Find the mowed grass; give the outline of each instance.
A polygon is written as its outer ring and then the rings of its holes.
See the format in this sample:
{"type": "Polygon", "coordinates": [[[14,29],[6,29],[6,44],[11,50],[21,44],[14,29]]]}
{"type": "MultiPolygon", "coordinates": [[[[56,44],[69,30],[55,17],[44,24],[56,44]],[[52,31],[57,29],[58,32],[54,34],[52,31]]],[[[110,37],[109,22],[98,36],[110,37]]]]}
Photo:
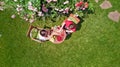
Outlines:
{"type": "MultiPolygon", "coordinates": [[[[13,13],[12,10],[10,10],[0,11],[0,35],[1,33],[0,42],[0,67],[119,67],[120,65],[120,22],[118,23],[112,22],[114,21],[109,20],[107,16],[110,11],[118,10],[120,13],[119,5],[120,7],[119,0],[114,1],[110,0],[113,6],[113,7],[107,10],[104,10],[100,9],[99,4],[102,3],[103,0],[96,4],[93,0],[90,2],[93,2],[96,10],[95,14],[92,14],[85,18],[84,17],[84,22],[79,26],[79,30],[72,34],[70,38],[64,41],[63,43],[59,44],[54,44],[50,42],[40,43],[33,41],[26,36],[26,34],[30,24],[27,22],[19,18],[18,16],[14,19],[12,19],[10,18],[13,13]]],[[[51,26],[58,25],[62,23],[62,22],[65,18],[62,17],[57,21],[53,23],[49,20],[43,21],[42,20],[34,22],[33,25],[40,26],[38,27],[51,26]]]]}

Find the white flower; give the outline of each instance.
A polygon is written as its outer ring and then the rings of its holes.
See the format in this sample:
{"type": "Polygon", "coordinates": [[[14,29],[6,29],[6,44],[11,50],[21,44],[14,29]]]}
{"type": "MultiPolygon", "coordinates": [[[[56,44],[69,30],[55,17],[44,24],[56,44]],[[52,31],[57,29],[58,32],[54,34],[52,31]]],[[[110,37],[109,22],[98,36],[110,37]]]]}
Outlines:
{"type": "Polygon", "coordinates": [[[11,17],[12,18],[14,19],[16,17],[14,13],[11,17]]]}
{"type": "Polygon", "coordinates": [[[28,4],[30,7],[32,5],[31,1],[29,1],[28,4]]]}
{"type": "Polygon", "coordinates": [[[17,7],[21,7],[21,5],[17,5],[17,7]]]}
{"type": "Polygon", "coordinates": [[[19,12],[20,11],[19,8],[17,8],[15,9],[19,12]]]}
{"type": "Polygon", "coordinates": [[[41,16],[45,16],[44,15],[40,10],[38,13],[39,18],[41,16]]]}
{"type": "Polygon", "coordinates": [[[32,23],[36,20],[34,18],[30,18],[29,21],[31,23],[32,23]]]}
{"type": "Polygon", "coordinates": [[[57,2],[57,0],[52,0],[53,2],[57,2]]]}
{"type": "Polygon", "coordinates": [[[17,0],[13,0],[16,2],[17,2],[17,0]]]}
{"type": "Polygon", "coordinates": [[[58,11],[60,12],[65,11],[62,9],[60,10],[58,11]]]}
{"type": "Polygon", "coordinates": [[[69,10],[72,11],[72,9],[69,10]]]}
{"type": "Polygon", "coordinates": [[[30,5],[28,7],[29,10],[34,10],[34,7],[30,5]]]}
{"type": "Polygon", "coordinates": [[[82,8],[82,10],[85,10],[85,8],[82,8]]]}
{"type": "Polygon", "coordinates": [[[62,12],[65,14],[65,11],[62,12]]]}
{"type": "Polygon", "coordinates": [[[75,15],[77,18],[79,16],[77,12],[75,15]]]}
{"type": "Polygon", "coordinates": [[[0,7],[0,11],[3,11],[3,7],[1,5],[0,7]]]}
{"type": "Polygon", "coordinates": [[[53,0],[45,0],[49,3],[53,0]]]}
{"type": "Polygon", "coordinates": [[[31,5],[28,5],[28,9],[33,11],[36,12],[37,12],[37,8],[35,8],[31,5]]]}
{"type": "Polygon", "coordinates": [[[65,10],[69,10],[68,6],[66,9],[65,7],[65,10]]]}
{"type": "Polygon", "coordinates": [[[24,17],[22,18],[26,21],[30,20],[26,17],[24,17]]]}
{"type": "Polygon", "coordinates": [[[30,20],[28,19],[28,15],[27,14],[22,17],[25,21],[26,21],[30,20]]]}
{"type": "Polygon", "coordinates": [[[20,15],[20,12],[16,13],[19,15],[20,15]]]}
{"type": "Polygon", "coordinates": [[[30,19],[26,18],[25,21],[28,21],[30,19]]]}
{"type": "Polygon", "coordinates": [[[59,9],[57,8],[54,9],[57,11],[59,11],[59,9]]]}
{"type": "Polygon", "coordinates": [[[62,4],[68,4],[69,2],[70,1],[66,1],[62,4]]]}
{"type": "Polygon", "coordinates": [[[98,1],[100,0],[95,0],[96,3],[100,2],[98,1]]]}
{"type": "Polygon", "coordinates": [[[16,11],[17,10],[19,12],[23,10],[23,9],[21,5],[17,5],[16,11]]]}
{"type": "Polygon", "coordinates": [[[36,12],[37,12],[37,8],[34,8],[33,11],[36,12]]]}
{"type": "Polygon", "coordinates": [[[23,10],[23,8],[21,7],[19,7],[15,9],[19,12],[23,10]]]}
{"type": "Polygon", "coordinates": [[[64,9],[66,10],[63,11],[63,13],[69,13],[69,8],[68,7],[64,9]]]}

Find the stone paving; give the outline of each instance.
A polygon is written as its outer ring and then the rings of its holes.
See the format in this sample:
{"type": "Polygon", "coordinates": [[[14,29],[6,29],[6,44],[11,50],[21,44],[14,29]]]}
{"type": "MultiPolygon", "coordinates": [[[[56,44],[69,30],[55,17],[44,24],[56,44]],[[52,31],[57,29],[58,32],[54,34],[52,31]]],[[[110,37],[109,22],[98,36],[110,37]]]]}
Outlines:
{"type": "Polygon", "coordinates": [[[101,9],[108,9],[112,7],[112,3],[111,5],[110,1],[105,0],[102,4],[100,4],[101,9]]]}
{"type": "Polygon", "coordinates": [[[112,20],[112,21],[119,22],[120,17],[120,13],[116,10],[117,11],[109,12],[108,17],[108,18],[112,20]]]}
{"type": "MultiPolygon", "coordinates": [[[[116,10],[114,11],[112,11],[108,13],[108,18],[113,21],[115,22],[119,22],[120,18],[120,13],[116,10]]],[[[108,0],[104,0],[103,3],[100,4],[100,8],[103,9],[107,9],[112,8],[112,5],[110,1],[108,0]]],[[[98,1],[100,0],[95,0],[96,3],[100,2],[98,1]]]]}

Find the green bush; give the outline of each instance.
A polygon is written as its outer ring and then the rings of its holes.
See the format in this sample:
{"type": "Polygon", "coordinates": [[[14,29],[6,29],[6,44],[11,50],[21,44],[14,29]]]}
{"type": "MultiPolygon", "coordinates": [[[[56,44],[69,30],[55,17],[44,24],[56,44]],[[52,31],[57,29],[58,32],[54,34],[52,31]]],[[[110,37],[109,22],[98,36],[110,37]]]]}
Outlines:
{"type": "Polygon", "coordinates": [[[51,19],[57,18],[59,16],[69,16],[70,12],[71,13],[78,15],[80,17],[84,17],[86,13],[87,14],[95,12],[94,11],[94,7],[93,9],[92,3],[88,3],[87,1],[71,0],[15,0],[9,1],[11,0],[6,0],[4,1],[6,5],[3,7],[7,8],[11,8],[15,9],[15,13],[19,15],[21,15],[19,16],[27,21],[31,22],[31,23],[35,21],[37,19],[42,19],[47,17],[51,19]],[[85,8],[86,4],[85,4],[86,2],[88,7],[85,8]]]}

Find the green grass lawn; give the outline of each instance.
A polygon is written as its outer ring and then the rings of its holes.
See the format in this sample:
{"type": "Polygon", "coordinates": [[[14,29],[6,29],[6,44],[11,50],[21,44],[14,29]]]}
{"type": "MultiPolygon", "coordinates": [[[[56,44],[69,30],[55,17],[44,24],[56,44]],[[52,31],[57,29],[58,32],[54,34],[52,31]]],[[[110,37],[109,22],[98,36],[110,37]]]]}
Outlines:
{"type": "MultiPolygon", "coordinates": [[[[110,0],[113,6],[112,8],[105,10],[100,9],[99,5],[101,4],[103,0],[96,4],[93,0],[90,1],[93,2],[95,7],[95,14],[92,14],[85,18],[83,19],[85,20],[81,25],[80,29],[71,35],[71,37],[63,42],[63,43],[57,45],[50,42],[40,43],[33,41],[26,36],[27,31],[29,26],[29,23],[19,18],[18,16],[14,19],[12,19],[10,18],[13,13],[12,10],[9,9],[4,11],[0,11],[0,57],[0,67],[120,67],[120,22],[118,23],[116,23],[110,20],[107,16],[110,11],[118,10],[120,13],[120,4],[119,0],[110,0]]],[[[42,21],[37,21],[32,24],[35,25],[42,27],[45,25],[50,26],[59,25],[65,18],[62,17],[57,21],[53,23],[51,21],[47,20],[45,22],[41,20],[42,21]]]]}

